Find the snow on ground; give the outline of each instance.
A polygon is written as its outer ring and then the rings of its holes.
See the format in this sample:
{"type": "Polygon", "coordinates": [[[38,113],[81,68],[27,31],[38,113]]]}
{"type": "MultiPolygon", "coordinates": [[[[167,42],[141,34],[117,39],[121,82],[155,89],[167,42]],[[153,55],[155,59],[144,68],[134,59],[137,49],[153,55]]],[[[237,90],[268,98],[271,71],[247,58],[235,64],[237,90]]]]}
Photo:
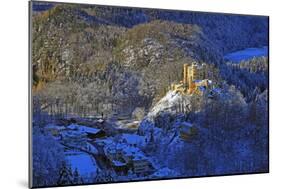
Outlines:
{"type": "Polygon", "coordinates": [[[243,50],[230,53],[226,54],[224,57],[226,60],[238,63],[239,62],[242,60],[247,60],[253,58],[253,57],[268,56],[268,47],[264,46],[266,47],[258,48],[248,48],[243,50]]]}
{"type": "Polygon", "coordinates": [[[140,146],[144,146],[145,144],[145,137],[135,134],[122,134],[122,140],[123,140],[128,144],[140,146]]]}
{"type": "Polygon", "coordinates": [[[153,178],[157,178],[172,177],[179,176],[179,172],[178,174],[177,172],[166,167],[164,168],[162,168],[156,171],[152,176],[153,178]]]}
{"type": "Polygon", "coordinates": [[[133,120],[127,119],[129,120],[119,120],[115,122],[117,127],[117,128],[122,129],[137,129],[139,125],[139,122],[141,121],[133,120]]]}
{"type": "Polygon", "coordinates": [[[164,112],[166,111],[172,113],[176,113],[176,105],[184,100],[187,101],[188,104],[189,100],[188,96],[183,96],[180,94],[173,91],[170,91],[158,102],[157,103],[148,114],[147,117],[148,119],[152,119],[157,116],[160,112],[164,112]]]}
{"type": "Polygon", "coordinates": [[[101,130],[96,128],[80,125],[76,124],[72,124],[68,126],[67,127],[68,131],[72,131],[74,133],[83,135],[84,134],[95,134],[99,132],[101,130]]]}
{"type": "Polygon", "coordinates": [[[78,125],[76,124],[69,124],[71,125],[67,126],[67,129],[74,130],[78,130],[78,125]]]}
{"type": "Polygon", "coordinates": [[[83,148],[81,149],[83,149],[89,153],[94,154],[99,154],[97,148],[96,150],[96,146],[95,148],[91,143],[87,142],[85,147],[83,148]]]}
{"type": "Polygon", "coordinates": [[[87,134],[86,136],[86,133],[75,130],[65,130],[61,132],[60,133],[63,139],[79,139],[86,138],[87,134]]]}
{"type": "Polygon", "coordinates": [[[112,163],[116,166],[125,166],[126,164],[127,163],[116,160],[112,160],[112,163]]]}
{"type": "Polygon", "coordinates": [[[63,126],[59,126],[55,124],[47,124],[45,127],[45,129],[50,130],[56,130],[60,131],[65,130],[65,127],[63,126]]]}
{"type": "Polygon", "coordinates": [[[100,130],[100,129],[90,127],[84,126],[80,126],[79,129],[81,132],[89,133],[94,134],[98,133],[100,130]]]}
{"type": "Polygon", "coordinates": [[[94,158],[86,153],[74,151],[68,151],[70,152],[66,152],[66,159],[70,166],[73,172],[76,168],[79,173],[79,175],[85,177],[89,177],[94,174],[96,174],[98,167],[94,158]]]}

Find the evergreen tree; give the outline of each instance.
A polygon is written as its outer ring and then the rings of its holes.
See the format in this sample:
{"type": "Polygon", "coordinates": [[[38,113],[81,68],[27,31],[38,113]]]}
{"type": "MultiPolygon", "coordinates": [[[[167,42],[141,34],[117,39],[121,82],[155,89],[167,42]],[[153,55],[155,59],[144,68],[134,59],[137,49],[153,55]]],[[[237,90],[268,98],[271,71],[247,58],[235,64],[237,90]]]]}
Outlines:
{"type": "Polygon", "coordinates": [[[77,169],[78,168],[76,168],[73,174],[73,183],[76,184],[82,184],[83,182],[82,176],[81,178],[79,174],[79,173],[77,169]]]}
{"type": "Polygon", "coordinates": [[[60,171],[60,175],[59,179],[57,183],[59,185],[67,185],[74,184],[73,180],[73,176],[72,173],[71,168],[68,168],[66,164],[67,163],[63,163],[63,165],[60,171]]]}

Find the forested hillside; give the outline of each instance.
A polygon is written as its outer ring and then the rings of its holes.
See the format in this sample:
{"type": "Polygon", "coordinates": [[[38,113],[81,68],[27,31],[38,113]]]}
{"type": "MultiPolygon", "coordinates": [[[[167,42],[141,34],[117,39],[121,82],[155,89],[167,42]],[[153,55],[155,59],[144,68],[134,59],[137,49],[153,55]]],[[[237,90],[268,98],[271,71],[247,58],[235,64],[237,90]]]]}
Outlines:
{"type": "Polygon", "coordinates": [[[166,92],[170,82],[181,78],[181,64],[194,60],[201,61],[207,61],[214,64],[222,62],[222,56],[204,34],[199,26],[157,20],[130,28],[126,28],[114,25],[102,24],[96,20],[89,22],[80,16],[80,9],[69,5],[61,5],[35,15],[33,29],[33,86],[39,97],[48,103],[53,104],[57,102],[64,104],[74,112],[91,109],[95,109],[99,113],[99,108],[106,112],[120,109],[119,107],[125,106],[129,113],[139,106],[148,110],[153,102],[161,97],[166,92]],[[64,91],[63,96],[57,97],[58,91],[64,91]],[[164,75],[161,73],[169,73],[164,75]]]}
{"type": "Polygon", "coordinates": [[[139,106],[148,110],[152,104],[164,95],[170,82],[180,80],[182,63],[190,62],[194,60],[219,65],[223,63],[223,53],[251,46],[260,46],[267,43],[266,18],[234,16],[230,15],[220,15],[191,12],[184,12],[157,10],[107,7],[99,6],[86,6],[41,4],[34,7],[33,24],[33,54],[32,58],[33,64],[33,88],[46,103],[51,105],[58,101],[71,109],[66,111],[78,112],[92,110],[110,112],[114,109],[118,110],[120,106],[126,106],[129,113],[139,106]],[[60,90],[64,91],[63,96],[57,97],[56,95],[60,90]]]}
{"type": "Polygon", "coordinates": [[[91,16],[104,19],[110,23],[129,28],[139,24],[149,22],[155,20],[164,20],[187,24],[194,24],[200,26],[211,41],[224,53],[233,51],[249,47],[255,47],[265,45],[269,42],[264,36],[268,36],[268,27],[267,18],[237,15],[221,15],[197,12],[185,12],[166,10],[140,9],[123,8],[113,7],[104,7],[100,6],[94,7],[84,5],[84,10],[91,16]]]}

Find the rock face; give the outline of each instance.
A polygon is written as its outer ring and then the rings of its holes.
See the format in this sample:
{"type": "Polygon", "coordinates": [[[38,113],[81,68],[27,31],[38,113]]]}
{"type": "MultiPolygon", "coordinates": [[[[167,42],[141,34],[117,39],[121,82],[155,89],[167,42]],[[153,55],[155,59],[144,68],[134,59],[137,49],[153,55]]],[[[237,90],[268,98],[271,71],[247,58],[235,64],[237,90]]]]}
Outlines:
{"type": "Polygon", "coordinates": [[[132,117],[136,119],[136,120],[140,120],[143,119],[144,115],[145,117],[145,112],[144,108],[139,107],[135,108],[135,109],[132,114],[132,117]]]}

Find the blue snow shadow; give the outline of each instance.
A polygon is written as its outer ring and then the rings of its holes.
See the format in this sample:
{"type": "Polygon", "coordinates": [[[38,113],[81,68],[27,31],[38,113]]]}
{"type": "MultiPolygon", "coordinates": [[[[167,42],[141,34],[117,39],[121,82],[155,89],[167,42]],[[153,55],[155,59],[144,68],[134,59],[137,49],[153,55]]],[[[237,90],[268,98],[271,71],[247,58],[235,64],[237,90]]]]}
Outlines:
{"type": "Polygon", "coordinates": [[[266,46],[259,48],[248,48],[243,50],[230,53],[226,54],[224,57],[225,60],[237,63],[243,60],[247,60],[253,58],[253,57],[268,56],[268,47],[266,46]]]}

